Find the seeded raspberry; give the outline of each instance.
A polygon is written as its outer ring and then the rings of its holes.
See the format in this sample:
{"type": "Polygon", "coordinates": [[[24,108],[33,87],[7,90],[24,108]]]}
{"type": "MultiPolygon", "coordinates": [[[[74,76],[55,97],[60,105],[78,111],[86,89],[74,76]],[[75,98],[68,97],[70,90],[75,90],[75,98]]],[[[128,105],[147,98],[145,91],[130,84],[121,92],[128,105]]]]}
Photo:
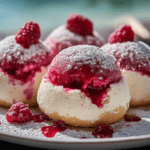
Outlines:
{"type": "Polygon", "coordinates": [[[14,104],[13,104],[7,113],[6,116],[5,115],[7,121],[10,122],[16,122],[21,123],[26,122],[32,120],[32,114],[29,108],[29,105],[27,104],[22,103],[24,102],[19,102],[14,104]]]}
{"type": "Polygon", "coordinates": [[[109,38],[108,42],[111,44],[116,43],[121,43],[129,41],[134,41],[134,33],[130,25],[123,25],[121,26],[110,35],[109,38]]]}
{"type": "Polygon", "coordinates": [[[84,35],[82,36],[89,35],[93,35],[93,25],[91,21],[87,18],[81,15],[77,14],[72,14],[72,16],[71,14],[67,20],[66,24],[66,28],[72,32],[76,33],[77,34],[84,35]]]}
{"type": "Polygon", "coordinates": [[[20,29],[16,35],[15,38],[17,43],[21,45],[21,46],[25,48],[29,48],[30,46],[30,45],[38,43],[39,39],[41,35],[40,28],[38,24],[33,22],[29,22],[27,23],[21,28],[20,29]]]}

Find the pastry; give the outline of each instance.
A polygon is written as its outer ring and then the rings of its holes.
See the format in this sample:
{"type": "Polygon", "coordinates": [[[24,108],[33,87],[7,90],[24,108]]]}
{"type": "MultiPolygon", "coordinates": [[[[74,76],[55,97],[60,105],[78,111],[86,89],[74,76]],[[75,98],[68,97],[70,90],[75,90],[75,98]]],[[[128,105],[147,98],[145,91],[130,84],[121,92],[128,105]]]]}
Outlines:
{"type": "Polygon", "coordinates": [[[38,88],[42,78],[47,71],[47,69],[52,59],[52,57],[51,53],[47,47],[42,43],[40,39],[39,39],[41,34],[39,25],[36,23],[32,22],[28,22],[21,28],[20,29],[16,35],[12,35],[7,37],[0,42],[0,105],[3,106],[9,107],[13,104],[17,102],[22,102],[26,104],[29,104],[29,106],[33,106],[37,105],[36,97],[38,88]]]}
{"type": "Polygon", "coordinates": [[[150,47],[145,43],[141,41],[134,41],[134,34],[130,26],[128,25],[124,25],[120,27],[110,35],[109,39],[109,43],[108,43],[101,47],[102,49],[112,55],[116,58],[116,62],[118,66],[121,69],[122,73],[126,80],[129,86],[130,92],[131,97],[130,106],[139,106],[143,105],[150,104],[150,47]]]}
{"type": "Polygon", "coordinates": [[[98,47],[89,45],[80,45],[76,46],[73,46],[63,50],[53,59],[50,65],[46,74],[43,78],[38,91],[37,100],[40,109],[43,112],[53,120],[63,120],[66,124],[86,127],[95,126],[99,124],[108,124],[116,121],[122,118],[127,111],[130,99],[130,95],[128,86],[124,78],[121,73],[120,69],[116,66],[114,57],[105,52],[98,47]]]}
{"type": "Polygon", "coordinates": [[[64,49],[69,47],[72,46],[84,44],[93,45],[100,47],[105,43],[103,38],[98,32],[93,29],[93,23],[87,18],[79,14],[71,14],[68,18],[65,25],[63,25],[57,28],[53,31],[50,34],[45,40],[44,43],[49,48],[53,55],[54,56],[55,56],[61,51],[64,49]]]}

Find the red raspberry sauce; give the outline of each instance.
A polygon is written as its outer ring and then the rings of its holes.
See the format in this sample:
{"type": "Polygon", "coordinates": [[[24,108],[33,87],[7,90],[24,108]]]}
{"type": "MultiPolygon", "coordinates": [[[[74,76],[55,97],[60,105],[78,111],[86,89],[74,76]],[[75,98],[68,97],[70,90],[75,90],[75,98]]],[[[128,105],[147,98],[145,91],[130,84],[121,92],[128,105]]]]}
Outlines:
{"type": "Polygon", "coordinates": [[[103,106],[102,101],[103,103],[103,101],[107,95],[108,89],[109,91],[110,86],[108,85],[105,87],[101,89],[95,89],[97,88],[93,89],[92,88],[82,89],[82,85],[81,85],[73,84],[75,85],[71,85],[68,89],[68,87],[63,89],[65,90],[64,91],[68,93],[68,91],[75,89],[80,89],[81,91],[82,92],[88,97],[91,99],[92,103],[97,105],[97,107],[102,108],[103,106]]]}
{"type": "Polygon", "coordinates": [[[86,137],[82,137],[79,139],[88,139],[86,137]]]}
{"type": "Polygon", "coordinates": [[[46,126],[41,128],[42,134],[46,137],[51,138],[49,137],[54,137],[57,132],[61,132],[66,130],[67,128],[65,126],[64,122],[60,120],[56,121],[55,121],[52,126],[46,126]]]}
{"type": "Polygon", "coordinates": [[[33,115],[32,118],[34,122],[40,122],[49,121],[50,120],[48,116],[47,115],[43,113],[38,113],[40,114],[33,115]]]}
{"type": "Polygon", "coordinates": [[[128,122],[137,122],[141,120],[141,118],[137,116],[133,115],[125,115],[124,118],[125,121],[128,122]]]}
{"type": "Polygon", "coordinates": [[[24,84],[32,80],[35,76],[37,72],[41,72],[42,71],[41,68],[42,66],[45,67],[49,65],[52,59],[52,57],[51,53],[48,48],[43,45],[41,41],[40,41],[36,44],[32,45],[29,49],[24,49],[23,47],[16,43],[15,38],[14,36],[10,36],[1,41],[0,44],[0,71],[4,73],[4,75],[9,77],[10,79],[15,81],[15,79],[22,82],[22,84],[24,84]]]}
{"type": "Polygon", "coordinates": [[[76,46],[70,47],[62,51],[54,58],[49,67],[47,74],[45,75],[45,79],[50,82],[54,85],[60,86],[61,84],[64,88],[64,91],[68,92],[70,90],[74,89],[78,89],[91,99],[91,102],[96,105],[100,108],[103,107],[103,100],[106,98],[108,90],[110,89],[110,84],[119,82],[121,80],[122,76],[120,69],[116,66],[114,58],[110,55],[99,48],[95,46],[87,45],[80,45],[76,46]]]}
{"type": "Polygon", "coordinates": [[[103,124],[99,124],[96,129],[92,132],[92,135],[96,138],[111,138],[113,136],[113,132],[114,132],[112,127],[108,125],[103,124]]]}

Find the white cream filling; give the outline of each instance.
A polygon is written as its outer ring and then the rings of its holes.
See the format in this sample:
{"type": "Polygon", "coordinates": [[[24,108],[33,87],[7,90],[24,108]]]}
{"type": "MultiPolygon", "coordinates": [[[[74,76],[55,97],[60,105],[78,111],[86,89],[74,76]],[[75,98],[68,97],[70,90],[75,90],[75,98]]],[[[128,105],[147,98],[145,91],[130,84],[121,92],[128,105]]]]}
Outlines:
{"type": "Polygon", "coordinates": [[[49,82],[44,78],[43,78],[38,91],[37,100],[39,107],[43,109],[44,110],[46,114],[51,114],[55,112],[57,112],[60,116],[71,117],[75,117],[81,120],[87,120],[93,122],[97,120],[99,120],[99,116],[107,112],[111,112],[115,114],[120,112],[113,111],[117,108],[121,106],[127,108],[126,104],[129,104],[130,100],[130,95],[128,86],[124,78],[124,77],[117,83],[111,84],[110,87],[110,91],[109,91],[105,100],[109,100],[109,103],[105,103],[103,107],[104,108],[99,108],[94,104],[91,101],[84,93],[79,90],[71,90],[67,93],[63,90],[63,86],[55,86],[49,82]]]}
{"type": "Polygon", "coordinates": [[[33,96],[35,96],[37,92],[39,86],[42,78],[46,73],[47,71],[47,67],[41,67],[41,72],[36,72],[35,77],[30,81],[25,84],[21,85],[21,81],[17,80],[18,79],[13,79],[13,82],[10,82],[10,78],[2,72],[0,72],[0,100],[3,100],[7,102],[8,103],[13,104],[13,100],[15,100],[17,102],[23,102],[27,100],[26,97],[25,93],[24,95],[24,90],[29,90],[29,91],[27,92],[32,92],[33,92],[33,96]],[[32,90],[30,91],[30,90],[30,88],[32,90]]]}
{"type": "Polygon", "coordinates": [[[124,70],[122,70],[122,73],[126,80],[129,86],[131,98],[131,102],[132,100],[137,101],[145,100],[150,100],[150,77],[149,77],[146,75],[141,75],[140,73],[132,71],[124,70]]]}

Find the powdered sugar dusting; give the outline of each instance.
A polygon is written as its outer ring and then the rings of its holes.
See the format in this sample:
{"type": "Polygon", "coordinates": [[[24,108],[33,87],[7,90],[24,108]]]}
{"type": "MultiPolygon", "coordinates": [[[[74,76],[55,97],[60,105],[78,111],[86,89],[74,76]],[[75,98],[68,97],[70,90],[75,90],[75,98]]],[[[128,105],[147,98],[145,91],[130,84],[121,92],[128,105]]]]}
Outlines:
{"type": "Polygon", "coordinates": [[[73,46],[63,50],[55,57],[51,63],[45,78],[49,79],[52,84],[57,85],[63,85],[63,87],[67,88],[76,89],[80,89],[85,95],[91,99],[92,103],[97,105],[98,107],[102,107],[102,100],[106,97],[107,93],[107,89],[109,89],[109,85],[112,83],[119,82],[122,77],[120,69],[116,66],[114,57],[100,49],[99,47],[88,45],[79,45],[77,46],[73,46]]]}
{"type": "Polygon", "coordinates": [[[41,66],[48,66],[52,60],[53,58],[48,48],[40,41],[36,44],[31,45],[28,49],[24,49],[21,45],[16,43],[14,34],[13,36],[11,36],[7,37],[0,42],[0,67],[2,72],[6,75],[8,75],[15,79],[20,80],[24,82],[27,82],[33,78],[36,72],[41,70],[41,66]]]}
{"type": "Polygon", "coordinates": [[[60,52],[59,57],[57,57],[56,56],[55,61],[52,62],[52,65],[55,66],[55,62],[59,61],[59,64],[57,65],[61,65],[65,62],[70,62],[64,70],[65,71],[73,69],[73,67],[80,68],[84,63],[84,65],[88,65],[92,68],[95,68],[96,65],[100,65],[102,69],[97,71],[101,73],[103,70],[107,69],[112,71],[113,70],[118,70],[118,69],[115,64],[115,59],[107,53],[103,51],[99,48],[95,46],[85,45],[77,45],[79,46],[75,46],[65,49],[64,51],[60,52]],[[71,64],[75,64],[76,65],[71,65],[71,64]]]}
{"type": "Polygon", "coordinates": [[[139,71],[150,72],[150,47],[146,44],[144,42],[138,41],[140,42],[126,42],[122,43],[110,44],[109,43],[101,47],[103,50],[109,53],[115,57],[117,61],[117,65],[122,69],[126,69],[135,71],[139,71]]]}
{"type": "MultiPolygon", "coordinates": [[[[7,37],[3,40],[0,42],[0,55],[1,59],[5,58],[8,61],[14,61],[12,60],[16,59],[19,61],[16,63],[23,64],[27,61],[36,56],[41,56],[41,54],[44,58],[44,55],[48,55],[45,53],[50,53],[48,48],[46,47],[40,42],[36,44],[31,45],[29,49],[25,49],[18,44],[16,42],[14,36],[10,36],[8,37],[7,37]],[[19,56],[19,60],[18,58],[19,56]]],[[[39,60],[37,59],[33,60],[36,62],[39,62],[39,60]]]]}
{"type": "Polygon", "coordinates": [[[49,35],[45,41],[44,40],[45,45],[47,45],[54,55],[55,55],[64,49],[69,47],[72,46],[81,44],[84,45],[82,44],[94,45],[100,47],[105,43],[103,38],[95,31],[94,30],[93,35],[88,35],[84,36],[77,34],[74,33],[68,30],[65,25],[63,25],[61,26],[56,29],[49,35]]]}

